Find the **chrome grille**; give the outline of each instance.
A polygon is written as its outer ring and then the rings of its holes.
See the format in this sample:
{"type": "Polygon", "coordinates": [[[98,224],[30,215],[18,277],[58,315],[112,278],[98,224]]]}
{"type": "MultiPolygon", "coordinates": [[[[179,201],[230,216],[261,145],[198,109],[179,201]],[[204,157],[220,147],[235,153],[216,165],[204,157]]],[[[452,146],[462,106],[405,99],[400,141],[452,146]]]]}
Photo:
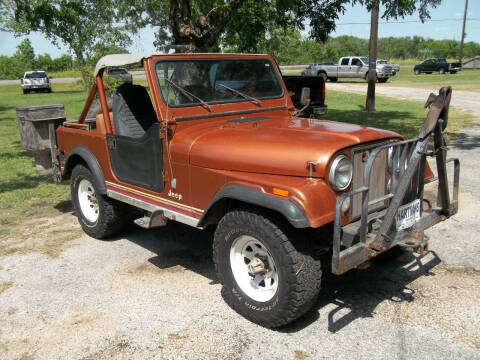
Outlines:
{"type": "MultiPolygon", "coordinates": [[[[380,152],[376,158],[372,169],[369,186],[369,201],[380,198],[387,194],[387,158],[388,150],[386,149],[380,152]]],[[[364,170],[368,160],[370,153],[372,149],[382,144],[376,144],[357,148],[352,150],[353,166],[352,191],[364,186],[364,170]]],[[[355,220],[359,218],[361,214],[361,210],[362,206],[361,201],[361,193],[353,196],[351,208],[351,220],[355,220]]],[[[385,202],[383,201],[369,206],[369,213],[385,207],[385,202]]]]}

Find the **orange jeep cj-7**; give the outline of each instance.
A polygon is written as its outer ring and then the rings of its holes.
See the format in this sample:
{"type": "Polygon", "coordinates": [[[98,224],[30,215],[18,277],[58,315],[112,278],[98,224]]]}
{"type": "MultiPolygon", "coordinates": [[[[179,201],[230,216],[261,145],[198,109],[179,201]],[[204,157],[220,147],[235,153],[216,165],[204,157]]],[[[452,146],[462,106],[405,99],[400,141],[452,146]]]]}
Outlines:
{"type": "Polygon", "coordinates": [[[446,146],[442,133],[447,125],[451,88],[445,87],[428,99],[429,112],[417,138],[406,141],[394,132],[362,126],[311,118],[312,113],[324,106],[325,87],[321,78],[283,77],[274,59],[268,55],[175,53],[171,54],[130,54],[108,55],[100,59],[94,71],[95,81],[78,121],[62,123],[54,133],[53,159],[54,179],[70,179],[72,200],[82,229],[95,239],[115,235],[137,213],[135,223],[145,228],[165,226],[170,219],[198,228],[214,228],[213,259],[224,299],[236,311],[251,321],[267,327],[279,327],[295,320],[307,311],[318,297],[321,287],[322,262],[330,265],[333,274],[343,274],[395,246],[425,254],[429,246],[423,231],[458,212],[459,160],[446,158],[446,146]],[[148,88],[133,84],[130,76],[110,96],[106,94],[103,81],[104,69],[130,64],[144,66],[148,88]],[[433,200],[424,199],[424,184],[438,182],[433,200]],[[454,163],[453,193],[449,191],[446,168],[449,161],[454,163]],[[425,159],[429,156],[435,159],[438,176],[434,176],[425,159]]]}

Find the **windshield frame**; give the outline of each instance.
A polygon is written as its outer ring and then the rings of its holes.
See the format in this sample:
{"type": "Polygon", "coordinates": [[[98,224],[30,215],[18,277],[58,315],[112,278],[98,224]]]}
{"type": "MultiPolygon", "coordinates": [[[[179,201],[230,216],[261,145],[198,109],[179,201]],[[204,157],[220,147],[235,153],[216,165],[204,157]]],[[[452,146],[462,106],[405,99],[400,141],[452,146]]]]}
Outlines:
{"type": "MultiPolygon", "coordinates": [[[[165,101],[160,83],[160,79],[156,71],[156,67],[158,63],[170,62],[205,61],[255,61],[261,60],[269,63],[272,67],[274,75],[278,82],[281,90],[280,94],[275,96],[261,97],[255,97],[256,99],[263,100],[280,99],[285,96],[284,82],[275,64],[271,59],[264,57],[211,57],[177,58],[165,58],[157,59],[153,64],[153,74],[154,74],[158,92],[164,105],[170,108],[185,108],[198,106],[202,107],[201,102],[181,104],[170,104],[165,101]]],[[[207,101],[203,99],[208,105],[217,105],[253,102],[251,100],[241,97],[237,99],[230,99],[214,101],[207,101]]]]}

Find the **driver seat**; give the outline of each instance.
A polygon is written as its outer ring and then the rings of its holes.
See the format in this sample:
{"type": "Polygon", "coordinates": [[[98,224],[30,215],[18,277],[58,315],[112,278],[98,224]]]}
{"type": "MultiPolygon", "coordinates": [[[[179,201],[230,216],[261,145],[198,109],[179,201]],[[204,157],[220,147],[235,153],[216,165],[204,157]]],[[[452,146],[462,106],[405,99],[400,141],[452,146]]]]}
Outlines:
{"type": "Polygon", "coordinates": [[[152,125],[157,122],[157,117],[147,90],[143,86],[125,83],[116,88],[113,98],[113,115],[115,134],[135,138],[139,138],[143,136],[152,125]]]}

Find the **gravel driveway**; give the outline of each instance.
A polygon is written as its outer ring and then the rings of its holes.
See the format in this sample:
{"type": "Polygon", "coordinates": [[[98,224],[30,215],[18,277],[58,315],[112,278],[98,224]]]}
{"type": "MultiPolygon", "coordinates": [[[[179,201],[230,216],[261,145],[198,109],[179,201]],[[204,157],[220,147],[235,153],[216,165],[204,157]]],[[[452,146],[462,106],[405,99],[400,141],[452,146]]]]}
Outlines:
{"type": "MultiPolygon", "coordinates": [[[[480,178],[475,162],[480,156],[480,129],[466,129],[451,146],[451,156],[458,156],[462,160],[460,211],[455,218],[429,231],[432,252],[422,259],[407,253],[391,263],[376,263],[363,270],[354,270],[339,277],[327,274],[322,292],[314,309],[293,325],[278,331],[264,329],[247,321],[232,311],[222,300],[211,260],[212,234],[173,223],[164,228],[147,231],[135,228],[124,236],[107,241],[99,241],[82,235],[55,243],[55,235],[69,230],[78,235],[78,225],[70,211],[53,219],[35,219],[26,224],[22,238],[35,239],[35,248],[0,258],[0,359],[296,359],[480,359],[480,250],[478,238],[480,206],[478,193],[480,178]],[[58,251],[41,252],[47,244],[58,251]]],[[[453,106],[459,101],[469,101],[454,93],[453,106]]],[[[413,93],[413,89],[401,88],[405,96],[413,93]]]]}

